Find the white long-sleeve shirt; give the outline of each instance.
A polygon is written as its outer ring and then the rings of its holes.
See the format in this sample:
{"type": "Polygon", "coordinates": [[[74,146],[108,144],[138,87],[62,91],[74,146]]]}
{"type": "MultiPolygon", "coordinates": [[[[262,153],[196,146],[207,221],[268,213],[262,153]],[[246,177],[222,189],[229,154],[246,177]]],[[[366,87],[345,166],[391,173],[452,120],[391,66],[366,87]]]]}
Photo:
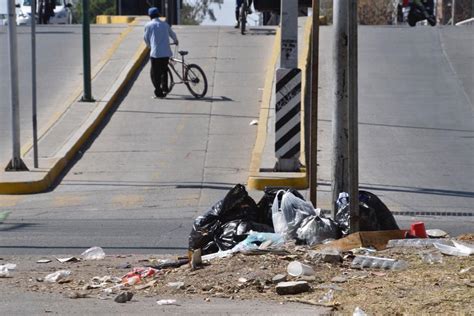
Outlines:
{"type": "Polygon", "coordinates": [[[166,22],[159,20],[159,18],[155,18],[147,23],[145,26],[144,35],[144,40],[147,46],[151,49],[150,53],[150,57],[155,58],[171,57],[172,53],[169,42],[169,36],[176,42],[178,41],[176,34],[166,22]]]}

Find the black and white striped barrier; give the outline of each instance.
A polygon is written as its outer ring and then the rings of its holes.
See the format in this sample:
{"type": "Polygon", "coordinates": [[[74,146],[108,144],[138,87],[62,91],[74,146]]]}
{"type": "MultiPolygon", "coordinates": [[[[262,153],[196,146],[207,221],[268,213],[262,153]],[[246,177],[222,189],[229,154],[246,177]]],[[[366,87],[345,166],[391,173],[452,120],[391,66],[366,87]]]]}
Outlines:
{"type": "Polygon", "coordinates": [[[275,125],[275,154],[278,159],[294,159],[298,160],[300,155],[301,139],[301,120],[300,116],[301,106],[301,70],[297,68],[288,69],[280,68],[276,72],[276,83],[275,94],[276,92],[275,103],[276,116],[275,125]]]}

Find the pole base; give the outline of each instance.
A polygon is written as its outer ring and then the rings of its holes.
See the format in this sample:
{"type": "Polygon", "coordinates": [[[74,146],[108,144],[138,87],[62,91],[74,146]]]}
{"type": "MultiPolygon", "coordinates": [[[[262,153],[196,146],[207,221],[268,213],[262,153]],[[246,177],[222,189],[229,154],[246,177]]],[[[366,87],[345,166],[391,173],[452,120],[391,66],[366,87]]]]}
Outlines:
{"type": "Polygon", "coordinates": [[[21,158],[15,158],[11,160],[10,161],[5,169],[5,171],[29,171],[29,170],[26,165],[22,160],[21,158]]]}
{"type": "Polygon", "coordinates": [[[274,170],[278,172],[297,172],[299,171],[301,166],[302,166],[298,158],[278,158],[277,162],[276,162],[274,170]]]}
{"type": "Polygon", "coordinates": [[[96,100],[94,98],[90,97],[90,98],[83,96],[82,98],[81,96],[80,102],[96,102],[96,100]]]}

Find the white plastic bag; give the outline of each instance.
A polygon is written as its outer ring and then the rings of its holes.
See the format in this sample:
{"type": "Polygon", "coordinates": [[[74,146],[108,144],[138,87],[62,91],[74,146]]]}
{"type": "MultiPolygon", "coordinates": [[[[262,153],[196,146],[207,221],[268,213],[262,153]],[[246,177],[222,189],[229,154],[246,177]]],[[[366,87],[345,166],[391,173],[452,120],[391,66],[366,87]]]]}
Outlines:
{"type": "Polygon", "coordinates": [[[8,263],[4,265],[0,265],[0,278],[6,278],[11,277],[10,271],[15,270],[16,268],[16,264],[12,264],[8,263]]]}
{"type": "Polygon", "coordinates": [[[44,279],[45,282],[54,283],[69,276],[71,273],[71,271],[69,270],[59,270],[46,276],[44,279]]]}
{"type": "Polygon", "coordinates": [[[105,253],[101,247],[92,247],[83,252],[81,255],[82,256],[84,260],[101,260],[105,258],[105,253]]]}
{"type": "Polygon", "coordinates": [[[284,236],[288,239],[293,239],[297,237],[296,232],[305,218],[312,215],[318,215],[315,210],[311,202],[303,200],[297,197],[289,191],[279,190],[276,195],[272,207],[272,218],[275,232],[284,236]]]}

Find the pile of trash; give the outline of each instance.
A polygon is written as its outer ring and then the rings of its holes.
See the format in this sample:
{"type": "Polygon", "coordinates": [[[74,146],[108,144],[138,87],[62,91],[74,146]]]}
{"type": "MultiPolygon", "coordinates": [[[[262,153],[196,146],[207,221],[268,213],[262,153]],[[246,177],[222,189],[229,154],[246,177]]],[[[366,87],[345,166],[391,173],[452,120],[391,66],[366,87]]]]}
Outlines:
{"type": "Polygon", "coordinates": [[[426,230],[422,222],[413,223],[409,230],[400,229],[390,211],[378,197],[368,191],[360,191],[359,197],[360,203],[361,231],[350,234],[349,197],[343,192],[337,201],[338,211],[335,219],[327,218],[297,191],[292,189],[267,189],[257,204],[240,183],[230,190],[225,197],[196,219],[189,237],[189,251],[187,256],[150,256],[145,259],[139,255],[106,255],[101,247],[93,247],[83,252],[80,256],[44,258],[35,261],[27,274],[23,262],[0,264],[0,276],[5,282],[39,292],[57,291],[72,299],[93,297],[123,303],[140,300],[140,296],[157,297],[157,305],[179,305],[180,299],[191,295],[203,296],[206,302],[214,298],[241,299],[266,299],[315,305],[356,315],[409,313],[452,313],[459,312],[474,313],[473,308],[469,306],[474,296],[474,234],[453,238],[441,230],[426,230]]]}
{"type": "MultiPolygon", "coordinates": [[[[219,252],[240,251],[246,251],[249,245],[260,245],[267,240],[255,240],[255,232],[267,234],[267,239],[276,240],[281,244],[285,241],[294,240],[298,245],[303,244],[311,246],[332,240],[336,240],[349,234],[350,226],[349,197],[347,193],[341,193],[337,202],[338,210],[335,219],[326,218],[320,209],[315,209],[311,202],[305,200],[299,192],[291,188],[285,189],[267,188],[262,199],[257,203],[249,196],[243,185],[237,184],[224,198],[216,203],[203,215],[196,218],[189,239],[189,248],[191,252],[198,250],[203,255],[219,252]],[[270,236],[269,232],[276,235],[270,236]],[[246,240],[249,236],[252,240],[246,240]]],[[[375,195],[366,191],[360,191],[359,195],[360,223],[360,231],[369,231],[400,230],[392,214],[382,201],[375,195]]]]}

